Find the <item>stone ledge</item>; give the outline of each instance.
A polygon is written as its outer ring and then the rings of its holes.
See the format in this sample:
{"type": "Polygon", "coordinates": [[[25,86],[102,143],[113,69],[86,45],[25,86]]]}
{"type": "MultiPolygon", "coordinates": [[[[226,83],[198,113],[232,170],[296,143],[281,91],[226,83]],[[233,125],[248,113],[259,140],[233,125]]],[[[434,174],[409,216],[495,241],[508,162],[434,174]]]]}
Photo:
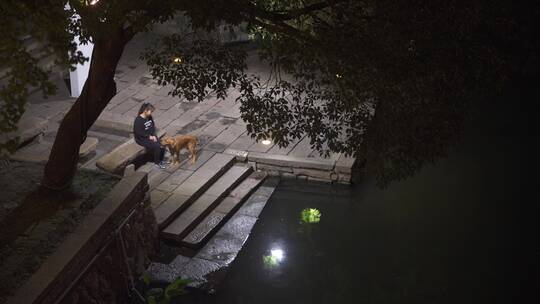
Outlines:
{"type": "Polygon", "coordinates": [[[266,153],[252,152],[228,148],[222,153],[234,155],[238,161],[246,162],[251,165],[256,169],[265,171],[274,176],[280,176],[296,178],[303,178],[316,181],[322,181],[331,183],[336,182],[344,184],[350,184],[353,167],[355,166],[356,159],[351,157],[346,157],[342,156],[338,159],[316,159],[266,153]]]}
{"type": "MultiPolygon", "coordinates": [[[[132,162],[138,157],[146,153],[146,149],[143,147],[138,145],[133,138],[132,138],[114,149],[110,152],[101,157],[96,163],[96,166],[100,169],[113,174],[123,175],[124,168],[132,162]]],[[[161,130],[157,132],[158,137],[161,138],[166,135],[165,131],[161,130]]]]}
{"type": "Polygon", "coordinates": [[[245,161],[247,160],[248,152],[243,150],[240,150],[228,148],[222,153],[227,154],[234,155],[238,161],[245,161]]]}
{"type": "Polygon", "coordinates": [[[342,154],[341,156],[336,163],[335,170],[338,173],[346,173],[350,175],[354,166],[355,166],[356,160],[355,158],[351,157],[346,157],[342,154]]]}
{"type": "Polygon", "coordinates": [[[24,115],[18,123],[16,131],[0,135],[0,142],[4,143],[12,139],[19,137],[19,144],[27,141],[35,137],[44,133],[46,129],[47,124],[47,120],[37,117],[32,116],[26,117],[24,115]]]}
{"type": "Polygon", "coordinates": [[[99,141],[98,138],[92,137],[87,137],[85,141],[81,145],[79,149],[79,157],[84,157],[86,156],[96,148],[99,141]]]}
{"type": "MultiPolygon", "coordinates": [[[[32,143],[18,150],[10,156],[10,159],[18,161],[27,162],[40,163],[45,164],[49,159],[53,143],[42,140],[36,143],[32,143]]],[[[97,138],[91,137],[87,137],[84,143],[80,146],[79,151],[79,157],[82,158],[86,156],[92,152],[96,147],[99,142],[97,138]]]]}
{"type": "Polygon", "coordinates": [[[53,303],[61,298],[65,291],[85,269],[91,261],[108,242],[109,237],[131,210],[137,206],[144,200],[148,188],[146,174],[135,172],[119,181],[111,191],[103,200],[64,241],[52,255],[46,259],[42,265],[28,280],[24,285],[17,290],[14,296],[7,301],[8,304],[53,303]]]}
{"type": "Polygon", "coordinates": [[[285,155],[272,154],[253,152],[249,152],[247,156],[248,161],[253,161],[253,162],[279,166],[286,167],[313,169],[332,171],[333,170],[337,161],[329,159],[314,159],[297,157],[285,155]]]}

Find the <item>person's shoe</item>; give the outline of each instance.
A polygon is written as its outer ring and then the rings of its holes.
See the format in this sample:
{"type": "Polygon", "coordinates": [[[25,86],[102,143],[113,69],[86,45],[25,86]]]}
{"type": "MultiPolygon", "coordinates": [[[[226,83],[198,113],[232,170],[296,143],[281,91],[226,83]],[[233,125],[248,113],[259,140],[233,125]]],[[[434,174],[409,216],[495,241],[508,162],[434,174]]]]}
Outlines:
{"type": "Polygon", "coordinates": [[[153,165],[157,168],[162,169],[166,169],[166,166],[161,163],[159,164],[158,164],[153,165]]]}

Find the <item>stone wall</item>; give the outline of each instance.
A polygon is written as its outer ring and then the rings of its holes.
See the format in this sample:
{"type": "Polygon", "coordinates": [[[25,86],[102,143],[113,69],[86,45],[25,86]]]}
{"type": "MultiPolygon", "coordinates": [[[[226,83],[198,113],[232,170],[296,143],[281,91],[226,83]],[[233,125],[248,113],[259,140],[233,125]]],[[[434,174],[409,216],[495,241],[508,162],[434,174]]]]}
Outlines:
{"type": "Polygon", "coordinates": [[[8,300],[8,303],[67,303],[71,304],[82,303],[126,303],[131,293],[138,276],[149,263],[149,258],[156,252],[158,244],[158,230],[154,214],[150,206],[146,173],[136,172],[123,178],[100,204],[84,220],[81,224],[43,264],[39,270],[16,292],[15,296],[8,300]]]}

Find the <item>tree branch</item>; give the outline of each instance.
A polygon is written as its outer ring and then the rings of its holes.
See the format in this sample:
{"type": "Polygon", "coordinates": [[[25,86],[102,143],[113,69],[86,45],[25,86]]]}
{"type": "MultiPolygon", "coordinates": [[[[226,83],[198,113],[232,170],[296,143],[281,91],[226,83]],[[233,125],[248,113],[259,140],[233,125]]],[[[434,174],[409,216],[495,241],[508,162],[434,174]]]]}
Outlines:
{"type": "Polygon", "coordinates": [[[269,11],[261,9],[254,5],[249,6],[248,10],[260,17],[272,22],[280,22],[292,20],[304,15],[319,11],[337,4],[350,1],[351,0],[336,0],[334,1],[323,1],[306,6],[301,8],[284,11],[269,11]]]}
{"type": "Polygon", "coordinates": [[[313,37],[298,29],[283,22],[278,22],[270,23],[262,21],[256,18],[248,18],[251,22],[269,30],[273,32],[279,32],[285,34],[294,38],[299,38],[308,41],[313,41],[314,39],[313,37]]]}

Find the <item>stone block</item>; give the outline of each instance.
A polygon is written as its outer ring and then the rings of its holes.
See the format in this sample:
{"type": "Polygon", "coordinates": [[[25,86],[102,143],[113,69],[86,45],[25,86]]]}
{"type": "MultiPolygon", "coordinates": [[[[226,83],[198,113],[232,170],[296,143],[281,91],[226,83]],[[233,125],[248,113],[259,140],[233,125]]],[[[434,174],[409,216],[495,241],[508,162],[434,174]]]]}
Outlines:
{"type": "Polygon", "coordinates": [[[308,181],[315,182],[322,182],[327,183],[332,182],[332,180],[323,178],[320,178],[308,176],[308,178],[307,176],[308,181]]]}
{"type": "Polygon", "coordinates": [[[254,172],[246,179],[231,191],[229,195],[231,197],[239,199],[246,199],[251,193],[257,189],[264,180],[266,178],[267,174],[263,172],[254,172]]]}
{"type": "Polygon", "coordinates": [[[231,166],[234,160],[234,157],[230,155],[220,154],[216,154],[199,169],[190,176],[179,186],[175,189],[173,195],[156,209],[156,216],[160,227],[165,227],[174,219],[176,215],[180,213],[199,197],[203,193],[231,166]]]}
{"type": "Polygon", "coordinates": [[[257,163],[257,170],[263,170],[268,172],[275,171],[279,173],[293,173],[293,168],[288,166],[284,166],[274,165],[262,163],[257,163]]]}
{"type": "Polygon", "coordinates": [[[172,174],[156,187],[156,188],[164,191],[171,192],[173,191],[189,177],[193,172],[188,170],[178,169],[176,171],[172,173],[172,174]]]}
{"type": "Polygon", "coordinates": [[[180,241],[207,216],[215,205],[220,203],[221,199],[231,192],[231,190],[235,191],[238,184],[251,172],[250,168],[238,166],[233,166],[216,181],[184,211],[163,230],[162,235],[167,238],[180,241]]]}
{"type": "Polygon", "coordinates": [[[131,174],[135,172],[135,168],[134,164],[130,164],[128,165],[127,165],[124,171],[124,176],[130,175],[131,174]]]}
{"type": "MultiPolygon", "coordinates": [[[[161,236],[168,239],[180,241],[185,235],[187,231],[194,222],[200,215],[200,212],[192,210],[185,210],[176,218],[168,225],[161,231],[161,236]]],[[[207,200],[209,198],[203,198],[203,200],[207,200]]]]}
{"type": "Polygon", "coordinates": [[[284,155],[267,154],[263,153],[252,152],[248,154],[248,160],[257,162],[257,165],[262,164],[275,165],[285,167],[313,169],[325,170],[329,171],[333,170],[335,165],[335,161],[330,159],[313,159],[284,155]]]}
{"type": "Polygon", "coordinates": [[[247,160],[248,152],[243,150],[239,150],[228,148],[222,153],[227,154],[234,155],[238,161],[242,161],[243,162],[247,160]]]}
{"type": "Polygon", "coordinates": [[[171,175],[171,174],[164,170],[155,168],[148,174],[148,183],[151,190],[155,188],[167,178],[171,175]]]}
{"type": "Polygon", "coordinates": [[[13,138],[19,137],[19,142],[24,142],[41,134],[43,134],[47,126],[47,120],[38,117],[32,116],[25,116],[18,122],[16,131],[3,134],[0,135],[0,143],[4,143],[13,138]]]}
{"type": "Polygon", "coordinates": [[[254,217],[258,217],[269,199],[269,196],[263,195],[262,195],[256,191],[256,192],[252,194],[249,198],[240,208],[236,214],[240,214],[254,217]]]}
{"type": "Polygon", "coordinates": [[[190,200],[191,196],[181,194],[177,193],[173,193],[163,202],[154,209],[156,219],[160,228],[165,226],[170,220],[176,214],[180,212],[185,209],[187,204],[190,200]]]}
{"type": "Polygon", "coordinates": [[[43,163],[43,164],[47,162],[49,158],[51,150],[51,146],[44,142],[40,142],[42,143],[37,143],[26,146],[21,149],[16,151],[14,154],[10,155],[10,159],[18,161],[39,163],[43,163]]]}
{"type": "Polygon", "coordinates": [[[150,192],[150,199],[152,208],[155,209],[163,202],[168,198],[170,197],[172,193],[170,192],[163,191],[158,189],[155,189],[150,192]]]}
{"type": "Polygon", "coordinates": [[[339,172],[337,181],[340,183],[347,184],[351,184],[352,180],[352,176],[353,175],[344,173],[340,173],[339,172]]]}
{"type": "Polygon", "coordinates": [[[217,196],[227,195],[228,192],[252,172],[252,169],[249,167],[237,166],[233,166],[208,189],[205,194],[217,196]]]}
{"type": "Polygon", "coordinates": [[[81,145],[79,149],[79,157],[83,157],[87,156],[90,152],[94,151],[97,146],[99,141],[97,138],[93,137],[87,137],[85,141],[81,145]]]}
{"type": "Polygon", "coordinates": [[[214,211],[219,212],[223,214],[227,214],[233,210],[241,201],[242,198],[236,197],[227,196],[217,205],[214,211]]]}
{"type": "Polygon", "coordinates": [[[213,211],[203,219],[182,241],[183,245],[196,248],[197,245],[201,243],[209,236],[210,232],[216,228],[222,221],[225,218],[226,214],[219,212],[213,211]]]}
{"type": "MultiPolygon", "coordinates": [[[[146,149],[143,147],[135,143],[134,139],[131,139],[117,147],[110,152],[103,156],[96,162],[96,166],[101,169],[107,172],[115,174],[123,175],[123,171],[125,167],[138,157],[146,153],[146,149]]],[[[166,133],[162,131],[158,131],[158,137],[163,137],[166,133]]]]}
{"type": "Polygon", "coordinates": [[[356,161],[356,159],[352,157],[347,157],[343,155],[342,154],[336,163],[335,169],[337,173],[344,173],[351,174],[352,168],[353,168],[356,161]]]}
{"type": "Polygon", "coordinates": [[[335,172],[331,171],[327,171],[312,169],[297,168],[293,168],[293,174],[297,176],[306,176],[314,178],[322,179],[330,181],[335,180],[333,181],[337,180],[337,175],[335,172]]]}

